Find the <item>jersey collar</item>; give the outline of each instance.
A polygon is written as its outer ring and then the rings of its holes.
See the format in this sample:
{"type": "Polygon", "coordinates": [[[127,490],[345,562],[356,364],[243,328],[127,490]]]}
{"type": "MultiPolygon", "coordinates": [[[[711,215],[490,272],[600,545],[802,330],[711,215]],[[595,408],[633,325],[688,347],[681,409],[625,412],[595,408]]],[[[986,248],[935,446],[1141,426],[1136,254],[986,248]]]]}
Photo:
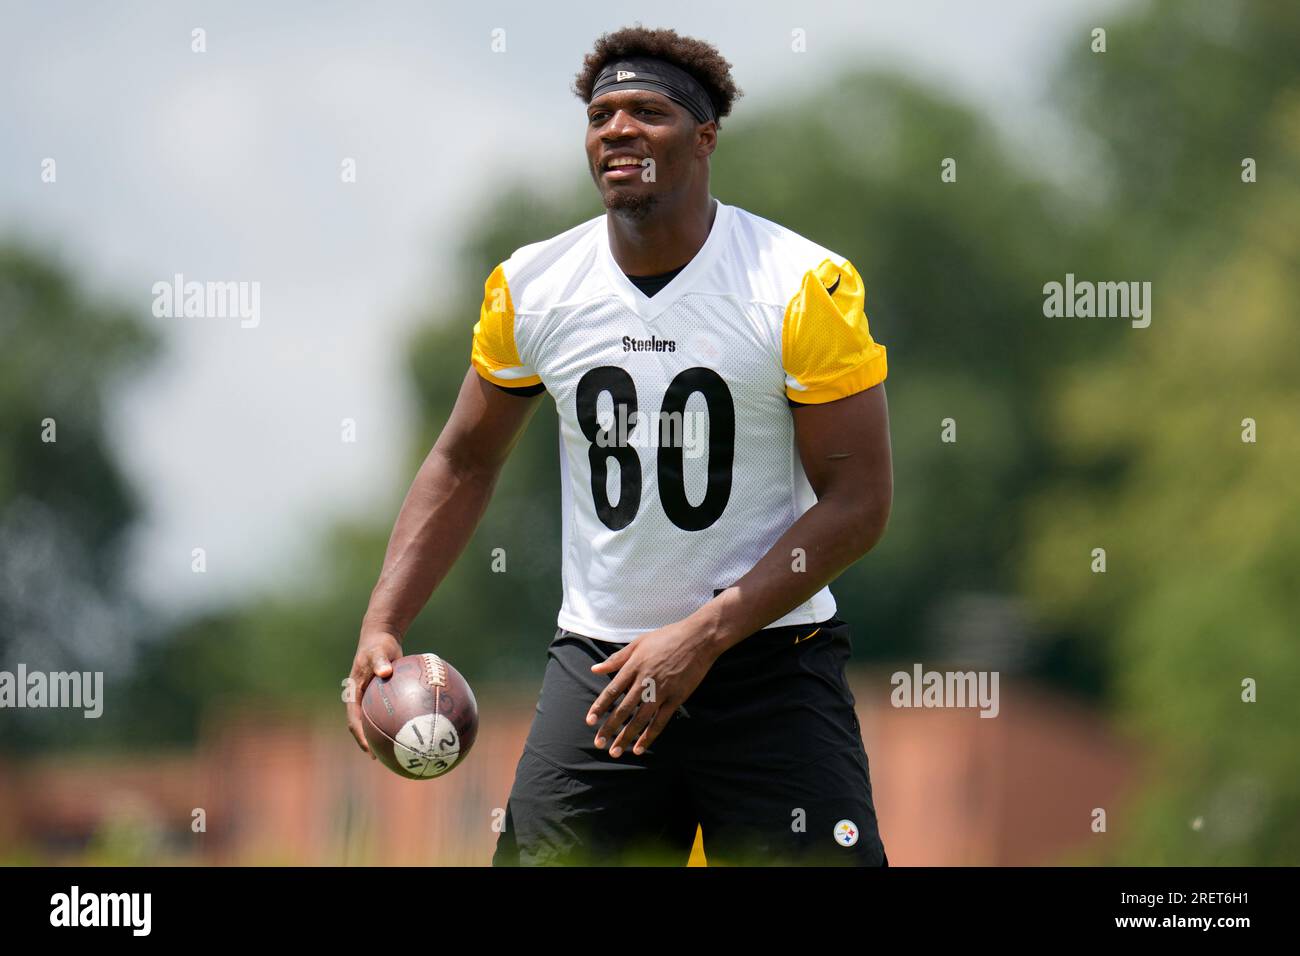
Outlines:
{"type": "Polygon", "coordinates": [[[626,306],[644,319],[653,320],[690,290],[692,285],[717,258],[724,246],[731,227],[733,207],[716,200],[717,209],[711,229],[705,243],[683,269],[662,289],[652,297],[645,296],[627,277],[614,259],[609,244],[607,223],[602,216],[598,232],[599,258],[613,291],[626,306]]]}

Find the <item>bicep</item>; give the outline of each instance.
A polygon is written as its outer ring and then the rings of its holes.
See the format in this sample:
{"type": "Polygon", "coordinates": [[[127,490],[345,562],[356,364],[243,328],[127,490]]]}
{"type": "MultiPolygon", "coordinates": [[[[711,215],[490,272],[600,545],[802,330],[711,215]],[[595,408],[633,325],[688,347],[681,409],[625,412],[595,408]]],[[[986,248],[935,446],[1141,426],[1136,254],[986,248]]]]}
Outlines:
{"type": "Polygon", "coordinates": [[[478,471],[491,471],[501,467],[529,421],[540,405],[540,392],[529,389],[514,393],[490,383],[472,367],[467,372],[454,407],[435,446],[438,451],[461,466],[478,471]]]}
{"type": "Polygon", "coordinates": [[[798,453],[809,483],[820,499],[828,495],[841,495],[865,502],[888,504],[892,497],[892,466],[885,385],[881,383],[838,400],[817,404],[798,405],[792,409],[798,453]]]}

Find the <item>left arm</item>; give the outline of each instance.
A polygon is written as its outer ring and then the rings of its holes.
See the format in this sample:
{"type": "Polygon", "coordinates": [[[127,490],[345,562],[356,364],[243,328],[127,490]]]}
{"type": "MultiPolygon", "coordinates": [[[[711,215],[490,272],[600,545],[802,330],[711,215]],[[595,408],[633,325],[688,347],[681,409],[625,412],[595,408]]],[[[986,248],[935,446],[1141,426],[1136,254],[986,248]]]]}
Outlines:
{"type": "Polygon", "coordinates": [[[883,534],[892,504],[892,466],[884,382],[840,400],[794,407],[795,437],[803,468],[818,501],[794,522],[752,569],[737,582],[682,621],[643,634],[591,670],[596,673],[618,672],[593,704],[586,721],[593,726],[622,694],[624,700],[610,712],[595,736],[598,748],[621,727],[608,752],[616,758],[631,741],[637,754],[645,751],[723,652],[800,605],[875,546],[883,534]],[[795,549],[803,549],[803,568],[794,569],[795,549]],[[648,699],[637,689],[645,687],[653,691],[648,699]]]}

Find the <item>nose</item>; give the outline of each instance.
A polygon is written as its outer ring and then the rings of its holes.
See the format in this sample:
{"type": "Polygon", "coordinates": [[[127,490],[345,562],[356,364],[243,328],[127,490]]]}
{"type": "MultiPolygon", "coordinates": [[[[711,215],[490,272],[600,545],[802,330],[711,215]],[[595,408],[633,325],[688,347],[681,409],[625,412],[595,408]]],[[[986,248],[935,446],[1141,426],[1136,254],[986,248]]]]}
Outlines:
{"type": "Polygon", "coordinates": [[[620,108],[613,113],[601,129],[601,138],[612,139],[625,138],[635,132],[635,125],[630,113],[620,108]]]}

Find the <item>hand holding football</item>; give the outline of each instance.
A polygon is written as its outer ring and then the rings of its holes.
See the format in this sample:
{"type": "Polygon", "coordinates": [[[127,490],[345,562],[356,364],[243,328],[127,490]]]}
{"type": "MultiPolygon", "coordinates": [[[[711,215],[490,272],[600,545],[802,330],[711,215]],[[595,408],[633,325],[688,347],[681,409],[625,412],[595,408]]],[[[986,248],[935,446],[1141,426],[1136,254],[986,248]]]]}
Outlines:
{"type": "Polygon", "coordinates": [[[374,677],[367,686],[362,702],[362,717],[365,736],[373,754],[393,772],[411,779],[430,779],[447,773],[462,761],[471,749],[477,733],[477,706],[472,690],[459,672],[436,654],[426,653],[403,656],[392,663],[392,674],[389,678],[374,677]]]}

